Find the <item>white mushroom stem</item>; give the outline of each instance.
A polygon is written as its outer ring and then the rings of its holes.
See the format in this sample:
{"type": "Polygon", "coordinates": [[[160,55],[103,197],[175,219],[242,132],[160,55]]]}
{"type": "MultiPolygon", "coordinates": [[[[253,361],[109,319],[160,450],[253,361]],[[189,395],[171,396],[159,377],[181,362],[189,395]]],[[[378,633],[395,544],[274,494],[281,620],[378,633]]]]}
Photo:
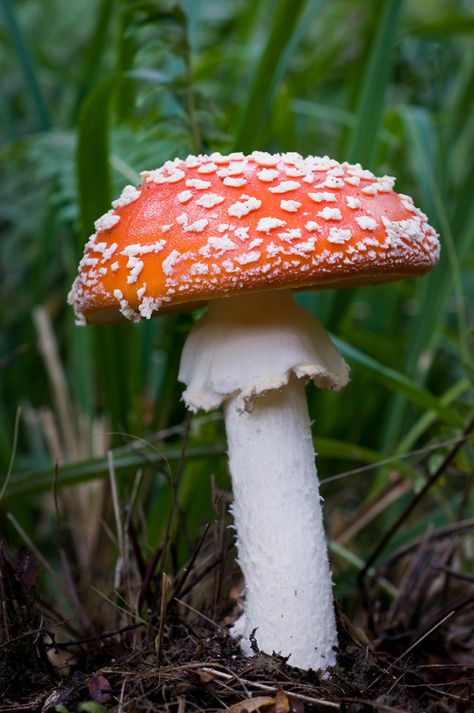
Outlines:
{"type": "Polygon", "coordinates": [[[183,397],[190,410],[211,409],[224,402],[230,468],[234,497],[233,511],[237,535],[238,555],[246,586],[245,613],[234,627],[233,635],[240,635],[243,652],[251,656],[254,642],[260,651],[288,656],[290,665],[305,669],[324,669],[334,664],[337,638],[332,596],[332,588],[322,516],[310,421],[306,404],[304,384],[310,377],[319,386],[339,388],[347,382],[347,367],[320,325],[294,302],[289,290],[218,300],[212,303],[207,314],[194,326],[184,348],[179,378],[188,386],[183,397]]]}
{"type": "Polygon", "coordinates": [[[336,630],[332,600],[331,583],[310,425],[303,382],[293,377],[284,389],[270,392],[257,400],[251,412],[242,414],[234,397],[226,403],[225,413],[234,500],[232,510],[238,537],[238,554],[246,585],[245,614],[235,628],[235,633],[241,633],[244,653],[251,655],[250,637],[253,630],[258,648],[268,653],[279,652],[286,656],[290,655],[289,664],[303,668],[323,669],[335,663],[336,630]]]}

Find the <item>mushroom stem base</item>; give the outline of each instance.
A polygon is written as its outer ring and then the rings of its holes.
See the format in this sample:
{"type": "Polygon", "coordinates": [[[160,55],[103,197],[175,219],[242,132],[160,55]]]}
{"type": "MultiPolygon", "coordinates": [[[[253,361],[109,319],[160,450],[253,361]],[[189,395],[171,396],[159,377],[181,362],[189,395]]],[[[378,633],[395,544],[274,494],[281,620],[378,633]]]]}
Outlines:
{"type": "Polygon", "coordinates": [[[337,637],[331,589],[331,582],[309,417],[306,403],[304,382],[292,375],[285,388],[268,392],[255,400],[251,411],[243,411],[237,397],[230,398],[225,405],[225,416],[234,499],[232,510],[238,535],[237,543],[239,562],[245,578],[246,588],[245,612],[234,627],[232,634],[241,637],[244,654],[251,655],[256,641],[259,650],[269,654],[276,652],[288,657],[291,665],[305,669],[323,669],[335,664],[337,637]]]}

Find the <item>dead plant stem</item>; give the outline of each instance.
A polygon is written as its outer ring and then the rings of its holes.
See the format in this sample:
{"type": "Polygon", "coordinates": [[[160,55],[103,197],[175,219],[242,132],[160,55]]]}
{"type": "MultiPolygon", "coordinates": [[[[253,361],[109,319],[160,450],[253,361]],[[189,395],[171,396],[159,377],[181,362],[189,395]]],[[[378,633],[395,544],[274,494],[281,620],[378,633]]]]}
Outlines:
{"type": "MultiPolygon", "coordinates": [[[[306,702],[320,705],[324,707],[340,710],[341,708],[340,704],[322,699],[308,696],[301,694],[289,692],[290,696],[306,702]]],[[[244,684],[250,688],[265,691],[272,693],[276,693],[279,689],[275,686],[271,686],[245,679],[239,677],[237,680],[242,684],[244,684]]],[[[207,667],[203,667],[201,670],[218,678],[228,681],[236,678],[235,675],[227,674],[216,669],[207,667]]]]}
{"type": "Polygon", "coordinates": [[[368,571],[402,524],[409,516],[420,502],[439,479],[453,460],[467,438],[474,430],[474,416],[468,423],[463,432],[463,437],[458,440],[443,460],[440,465],[426,482],[422,489],[418,492],[381,539],[367,560],[363,569],[358,576],[358,581],[362,588],[368,571]]]}

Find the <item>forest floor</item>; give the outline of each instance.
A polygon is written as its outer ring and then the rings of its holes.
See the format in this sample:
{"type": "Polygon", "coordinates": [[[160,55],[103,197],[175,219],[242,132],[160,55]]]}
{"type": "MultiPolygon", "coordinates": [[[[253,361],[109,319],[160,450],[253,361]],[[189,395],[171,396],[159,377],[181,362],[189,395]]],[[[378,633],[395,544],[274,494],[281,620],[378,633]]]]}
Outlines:
{"type": "MultiPolygon", "coordinates": [[[[210,618],[197,610],[199,598],[190,596],[214,573],[206,566],[203,575],[195,574],[198,563],[185,576],[190,585],[184,587],[184,576],[173,581],[165,576],[155,578],[156,591],[146,598],[157,603],[147,608],[146,616],[132,620],[121,613],[121,626],[83,636],[38,596],[37,588],[37,566],[31,552],[13,552],[3,547],[0,551],[0,712],[63,713],[150,713],[164,710],[172,713],[205,712],[229,710],[233,713],[297,713],[324,712],[358,713],[377,711],[384,713],[469,713],[474,711],[474,586],[468,577],[449,599],[446,586],[442,600],[434,596],[430,617],[423,616],[423,629],[407,631],[392,624],[384,632],[379,625],[376,640],[338,611],[339,647],[338,664],[326,675],[291,668],[282,657],[257,653],[251,658],[242,657],[238,644],[228,635],[228,627],[238,607],[238,586],[228,587],[226,603],[210,618]]],[[[397,605],[399,622],[411,607],[414,588],[397,605]]],[[[372,599],[368,602],[373,614],[386,605],[372,599]]],[[[417,607],[426,605],[420,590],[416,595],[417,607]]],[[[416,572],[424,570],[419,562],[416,572]]]]}

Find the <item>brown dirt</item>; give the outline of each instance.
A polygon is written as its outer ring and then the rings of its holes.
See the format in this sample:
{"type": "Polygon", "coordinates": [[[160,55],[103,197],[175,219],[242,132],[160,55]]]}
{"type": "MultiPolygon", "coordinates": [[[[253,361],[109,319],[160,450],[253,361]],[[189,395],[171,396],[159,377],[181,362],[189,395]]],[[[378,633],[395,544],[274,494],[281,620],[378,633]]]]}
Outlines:
{"type": "MultiPolygon", "coordinates": [[[[340,652],[337,666],[325,677],[313,672],[302,672],[287,665],[282,657],[259,654],[250,659],[242,657],[237,643],[227,633],[226,624],[232,617],[237,603],[228,596],[213,620],[198,612],[193,606],[201,597],[181,594],[179,603],[174,596],[179,577],[164,590],[165,596],[160,600],[162,578],[155,578],[154,602],[142,620],[130,621],[120,629],[81,637],[40,599],[36,589],[36,565],[30,553],[12,554],[0,549],[1,638],[0,643],[0,712],[29,711],[33,713],[91,711],[95,713],[144,713],[230,710],[234,713],[261,711],[265,713],[299,713],[322,712],[360,713],[375,711],[390,713],[468,713],[474,710],[474,652],[472,648],[473,606],[457,588],[457,610],[443,622],[439,616],[429,636],[410,631],[405,624],[407,605],[393,608],[389,616],[381,601],[368,600],[377,612],[378,640],[370,642],[363,628],[355,629],[339,611],[340,652]]],[[[444,601],[447,616],[456,604],[444,601]]],[[[190,578],[202,587],[206,577],[190,578]]],[[[472,600],[472,582],[465,583],[472,600]]],[[[418,621],[412,611],[410,627],[418,621]]]]}

